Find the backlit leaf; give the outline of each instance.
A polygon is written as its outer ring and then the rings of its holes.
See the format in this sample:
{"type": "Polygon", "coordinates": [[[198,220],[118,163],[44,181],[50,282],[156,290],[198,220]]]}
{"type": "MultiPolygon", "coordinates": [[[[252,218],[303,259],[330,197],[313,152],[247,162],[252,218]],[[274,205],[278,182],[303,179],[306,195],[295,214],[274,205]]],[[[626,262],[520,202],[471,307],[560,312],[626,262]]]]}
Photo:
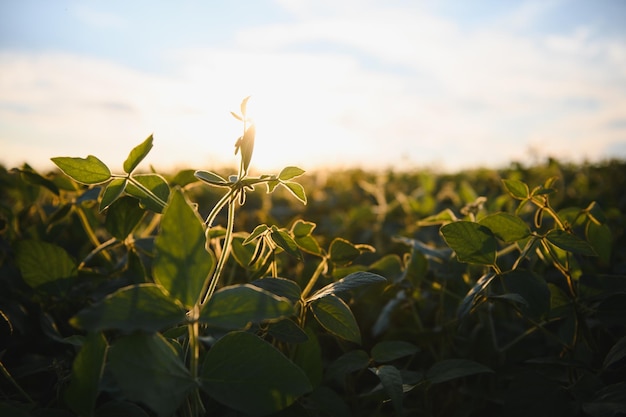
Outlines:
{"type": "Polygon", "coordinates": [[[300,184],[295,182],[287,181],[289,182],[282,182],[281,184],[292,194],[299,200],[303,203],[307,205],[307,199],[304,187],[300,184]]]}
{"type": "Polygon", "coordinates": [[[298,167],[293,166],[289,166],[282,169],[278,177],[281,181],[287,181],[302,175],[305,171],[302,169],[298,167]]]}
{"type": "Polygon", "coordinates": [[[106,186],[102,195],[99,208],[101,212],[108,208],[113,202],[117,200],[124,191],[126,187],[128,179],[124,178],[113,178],[106,186]]]}
{"type": "Polygon", "coordinates": [[[556,229],[550,231],[546,236],[547,240],[554,245],[564,250],[577,254],[589,256],[597,256],[597,255],[593,247],[586,241],[571,233],[569,233],[563,230],[556,229]]]}
{"type": "Polygon", "coordinates": [[[313,301],[310,305],[313,313],[317,321],[330,333],[343,339],[359,344],[361,343],[361,336],[359,328],[355,318],[347,304],[339,298],[333,295],[328,295],[313,301]]]}
{"type": "Polygon", "coordinates": [[[56,245],[42,241],[32,240],[25,240],[17,243],[17,252],[16,257],[17,265],[20,270],[23,279],[30,287],[35,288],[55,281],[77,276],[77,268],[75,263],[70,257],[64,249],[56,245]]]}
{"type": "Polygon", "coordinates": [[[292,280],[284,278],[276,278],[268,277],[266,278],[258,279],[250,283],[250,284],[270,292],[281,297],[285,297],[294,303],[300,300],[301,290],[298,284],[292,280]]]}
{"type": "Polygon", "coordinates": [[[103,162],[93,155],[89,155],[87,158],[69,157],[56,157],[51,159],[64,173],[79,183],[88,184],[98,184],[108,181],[111,177],[111,173],[108,167],[103,162]]]}
{"type": "Polygon", "coordinates": [[[228,187],[230,183],[226,179],[215,173],[207,171],[197,170],[199,171],[195,171],[194,176],[200,180],[213,186],[228,187]]]}
{"type": "Polygon", "coordinates": [[[311,234],[316,227],[315,223],[298,219],[292,226],[291,230],[295,237],[303,237],[311,234]]]}
{"type": "Polygon", "coordinates": [[[294,307],[287,299],[255,286],[246,284],[225,287],[215,292],[203,307],[200,316],[200,321],[209,325],[224,329],[243,329],[251,323],[259,323],[263,321],[280,319],[294,314],[294,307]]]}
{"type": "Polygon", "coordinates": [[[271,237],[274,242],[278,247],[282,248],[285,252],[299,260],[303,260],[302,254],[299,249],[296,243],[289,233],[274,226],[272,228],[271,237]]]}
{"type": "Polygon", "coordinates": [[[277,412],[289,406],[299,397],[313,389],[304,372],[274,347],[253,334],[244,332],[231,332],[216,342],[207,353],[201,371],[201,386],[212,398],[229,407],[251,416],[262,416],[277,412]]]}
{"type": "Polygon", "coordinates": [[[212,254],[205,249],[206,239],[202,220],[185,197],[180,189],[176,189],[168,206],[163,215],[160,225],[160,231],[155,241],[156,255],[154,261],[153,273],[155,281],[161,284],[169,293],[173,297],[181,301],[187,308],[191,308],[199,298],[205,281],[215,262],[212,254]]]}
{"type": "Polygon", "coordinates": [[[129,154],[123,165],[123,168],[126,173],[130,174],[147,155],[153,146],[153,135],[148,136],[142,143],[133,148],[129,154]]]}
{"type": "Polygon", "coordinates": [[[442,226],[440,230],[446,242],[455,252],[459,261],[474,264],[491,265],[495,264],[496,259],[497,243],[493,234],[488,228],[477,223],[465,221],[459,221],[442,226]]]}
{"type": "Polygon", "coordinates": [[[529,198],[530,192],[527,184],[523,182],[518,180],[504,179],[502,181],[505,188],[510,195],[514,198],[519,200],[523,200],[529,198]]]}
{"type": "MultiPolygon", "coordinates": [[[[166,180],[161,176],[157,174],[139,174],[132,176],[133,180],[137,181],[142,187],[146,189],[159,199],[163,204],[167,202],[170,194],[170,190],[166,180]]],[[[126,187],[126,192],[131,195],[139,199],[143,206],[155,212],[160,213],[163,211],[164,207],[161,203],[157,202],[142,189],[131,182],[129,182],[126,187]]]]}
{"type": "Polygon", "coordinates": [[[136,199],[129,197],[123,197],[117,200],[109,207],[105,221],[105,226],[110,234],[122,242],[133,230],[139,223],[143,217],[145,212],[138,204],[136,199]]]}
{"type": "Polygon", "coordinates": [[[329,248],[330,260],[334,263],[338,265],[345,265],[350,263],[354,261],[362,252],[353,244],[347,240],[342,238],[335,238],[331,243],[329,248]]]}
{"type": "Polygon", "coordinates": [[[314,294],[307,299],[307,302],[309,302],[328,295],[350,290],[366,285],[376,284],[377,283],[386,282],[387,279],[377,274],[365,271],[358,271],[353,273],[352,273],[337,281],[327,285],[314,293],[314,294]]]}
{"type": "Polygon", "coordinates": [[[501,240],[506,243],[514,242],[525,238],[530,235],[530,230],[528,226],[521,218],[504,212],[501,212],[492,214],[480,219],[479,224],[483,225],[489,228],[493,233],[497,237],[501,240]]]}

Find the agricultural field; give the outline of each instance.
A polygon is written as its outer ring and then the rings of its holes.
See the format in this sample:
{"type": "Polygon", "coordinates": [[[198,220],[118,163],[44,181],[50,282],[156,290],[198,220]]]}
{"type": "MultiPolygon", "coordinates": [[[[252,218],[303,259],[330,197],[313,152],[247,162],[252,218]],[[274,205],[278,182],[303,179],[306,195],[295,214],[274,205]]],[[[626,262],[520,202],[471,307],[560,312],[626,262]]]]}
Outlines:
{"type": "Polygon", "coordinates": [[[257,176],[251,162],[254,130],[245,126],[238,144],[242,164],[231,172],[195,171],[157,173],[140,164],[153,146],[151,136],[124,155],[124,172],[114,173],[96,157],[52,156],[59,170],[42,174],[27,166],[0,170],[0,415],[23,416],[502,416],[617,416],[626,414],[626,161],[571,165],[551,159],[533,166],[514,164],[500,170],[476,170],[457,173],[345,171],[306,173],[295,166],[257,176]]]}

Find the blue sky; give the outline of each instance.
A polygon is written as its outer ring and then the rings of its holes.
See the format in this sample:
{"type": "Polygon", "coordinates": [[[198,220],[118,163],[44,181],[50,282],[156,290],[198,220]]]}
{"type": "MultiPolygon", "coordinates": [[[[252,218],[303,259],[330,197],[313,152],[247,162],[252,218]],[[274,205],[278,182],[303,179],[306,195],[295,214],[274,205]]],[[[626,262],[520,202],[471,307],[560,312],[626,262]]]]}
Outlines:
{"type": "Polygon", "coordinates": [[[114,167],[120,166],[131,148],[153,132],[156,144],[147,162],[163,169],[186,167],[202,169],[237,164],[232,149],[240,128],[230,114],[248,94],[258,133],[253,166],[265,170],[296,164],[308,170],[322,167],[405,168],[433,167],[443,169],[506,165],[510,160],[531,161],[550,156],[572,161],[626,158],[626,17],[626,2],[619,0],[569,0],[385,1],[355,0],[161,1],[0,1],[0,163],[13,167],[25,162],[42,169],[50,167],[49,157],[96,155],[114,167]]]}

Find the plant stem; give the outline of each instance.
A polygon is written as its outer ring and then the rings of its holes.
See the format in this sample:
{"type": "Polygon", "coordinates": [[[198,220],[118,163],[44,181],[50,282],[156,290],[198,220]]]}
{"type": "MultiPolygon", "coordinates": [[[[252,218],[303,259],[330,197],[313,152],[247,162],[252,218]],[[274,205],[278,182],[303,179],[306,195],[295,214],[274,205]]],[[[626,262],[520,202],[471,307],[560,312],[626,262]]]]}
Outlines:
{"type": "Polygon", "coordinates": [[[232,239],[232,234],[234,227],[235,208],[237,195],[233,194],[228,204],[228,221],[224,240],[223,249],[220,255],[216,269],[212,276],[208,281],[208,287],[204,293],[201,303],[202,304],[206,303],[214,292],[226,262],[230,254],[232,239]]]}
{"type": "MultiPolygon", "coordinates": [[[[88,237],[91,242],[96,248],[100,248],[101,244],[92,227],[83,209],[80,205],[76,205],[76,210],[75,210],[88,237]]],[[[108,262],[112,262],[112,259],[108,252],[101,251],[102,255],[108,262]]]]}
{"type": "Polygon", "coordinates": [[[301,295],[302,300],[305,300],[315,285],[319,277],[326,268],[328,260],[324,257],[320,262],[317,267],[307,285],[303,291],[301,295]]]}

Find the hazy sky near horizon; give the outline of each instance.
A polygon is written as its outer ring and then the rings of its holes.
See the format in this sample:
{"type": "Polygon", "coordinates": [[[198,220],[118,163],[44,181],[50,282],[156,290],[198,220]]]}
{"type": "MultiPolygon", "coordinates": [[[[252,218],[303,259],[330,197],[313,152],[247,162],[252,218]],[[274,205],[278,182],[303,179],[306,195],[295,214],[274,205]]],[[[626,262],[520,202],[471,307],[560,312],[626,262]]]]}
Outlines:
{"type": "Polygon", "coordinates": [[[161,169],[188,167],[206,169],[237,164],[233,151],[241,126],[228,112],[237,110],[242,99],[250,94],[250,113],[258,128],[252,166],[265,171],[295,164],[307,170],[323,167],[417,168],[425,166],[451,170],[479,166],[502,166],[513,160],[525,162],[548,156],[574,161],[626,157],[626,0],[501,0],[385,1],[359,0],[154,1],[0,0],[0,163],[10,168],[26,162],[40,169],[51,167],[50,157],[95,155],[113,167],[120,167],[131,148],[153,133],[155,146],[145,162],[161,169]]]}

